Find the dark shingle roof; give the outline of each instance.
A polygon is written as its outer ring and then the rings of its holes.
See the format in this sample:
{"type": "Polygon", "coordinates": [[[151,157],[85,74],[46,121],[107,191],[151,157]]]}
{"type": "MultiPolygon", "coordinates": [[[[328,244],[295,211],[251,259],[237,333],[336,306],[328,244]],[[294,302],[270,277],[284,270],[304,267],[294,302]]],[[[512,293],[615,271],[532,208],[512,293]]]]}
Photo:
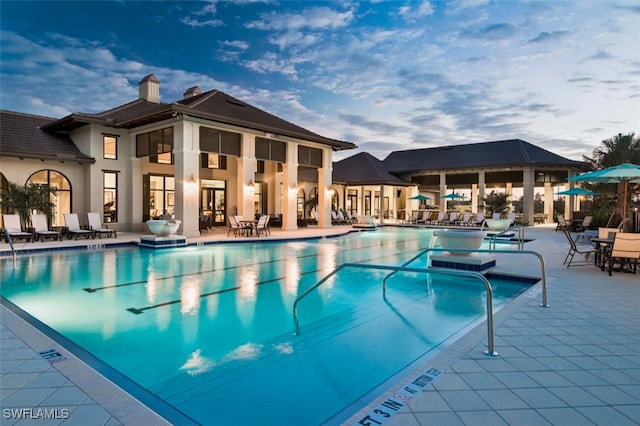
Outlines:
{"type": "Polygon", "coordinates": [[[333,181],[351,185],[379,185],[383,184],[401,186],[408,186],[413,184],[393,175],[387,171],[384,163],[365,151],[355,155],[337,162],[333,163],[333,181]]]}
{"type": "Polygon", "coordinates": [[[155,103],[140,99],[97,114],[73,113],[44,127],[45,131],[68,131],[90,123],[129,129],[164,120],[181,113],[191,116],[252,129],[315,142],[331,146],[339,150],[357,147],[352,143],[324,137],[289,122],[243,102],[217,90],[213,90],[198,95],[189,97],[169,104],[165,103],[155,103]]]}
{"type": "Polygon", "coordinates": [[[67,135],[46,133],[39,128],[51,122],[52,118],[7,111],[0,111],[0,156],[41,159],[69,160],[85,163],[85,162],[94,163],[94,159],[82,153],[67,135]]]}
{"type": "Polygon", "coordinates": [[[583,163],[576,161],[570,160],[538,147],[520,139],[507,140],[460,145],[456,145],[422,149],[395,151],[388,155],[383,162],[389,171],[393,173],[409,173],[418,171],[500,167],[531,166],[535,165],[544,166],[580,167],[583,163]]]}

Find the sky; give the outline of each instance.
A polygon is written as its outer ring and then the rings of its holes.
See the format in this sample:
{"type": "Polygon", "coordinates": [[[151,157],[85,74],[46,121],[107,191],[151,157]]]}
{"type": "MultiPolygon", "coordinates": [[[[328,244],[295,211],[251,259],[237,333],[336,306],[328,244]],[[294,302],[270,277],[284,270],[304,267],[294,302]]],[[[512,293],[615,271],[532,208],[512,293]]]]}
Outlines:
{"type": "Polygon", "coordinates": [[[179,101],[187,88],[197,85],[204,91],[217,89],[323,136],[355,143],[359,148],[334,154],[335,161],[365,151],[382,160],[393,151],[519,138],[575,161],[591,155],[601,142],[620,133],[640,133],[640,4],[637,0],[531,1],[456,0],[448,1],[301,1],[117,1],[0,1],[0,108],[61,119],[72,112],[98,113],[138,98],[138,81],[152,72],[159,78],[162,102],[179,101]]]}

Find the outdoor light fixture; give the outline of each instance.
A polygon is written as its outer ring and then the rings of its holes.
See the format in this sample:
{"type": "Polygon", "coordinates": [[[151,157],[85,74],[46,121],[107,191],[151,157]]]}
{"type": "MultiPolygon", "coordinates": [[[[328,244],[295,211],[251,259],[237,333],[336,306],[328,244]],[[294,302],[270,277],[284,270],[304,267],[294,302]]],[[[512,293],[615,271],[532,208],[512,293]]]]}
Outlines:
{"type": "Polygon", "coordinates": [[[189,185],[195,185],[197,183],[193,174],[192,174],[189,179],[188,182],[189,185]]]}

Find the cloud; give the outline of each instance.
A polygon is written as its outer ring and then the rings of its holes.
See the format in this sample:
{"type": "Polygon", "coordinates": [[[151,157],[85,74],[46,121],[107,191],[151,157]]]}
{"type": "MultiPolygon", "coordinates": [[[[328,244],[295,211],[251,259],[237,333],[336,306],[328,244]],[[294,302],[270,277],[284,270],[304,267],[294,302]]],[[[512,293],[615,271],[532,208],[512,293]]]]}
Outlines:
{"type": "Polygon", "coordinates": [[[185,17],[180,20],[184,24],[193,27],[215,27],[224,26],[224,22],[222,20],[216,19],[199,20],[194,18],[189,17],[185,17]]]}
{"type": "Polygon", "coordinates": [[[556,31],[549,32],[545,31],[540,33],[535,37],[528,42],[530,43],[554,42],[567,38],[571,33],[565,30],[560,30],[556,31]]]}
{"type": "Polygon", "coordinates": [[[245,27],[249,29],[285,31],[306,29],[313,30],[337,29],[346,26],[354,19],[354,10],[350,9],[343,12],[339,12],[323,6],[304,9],[295,13],[270,12],[261,15],[261,19],[252,21],[246,23],[245,27]]]}
{"type": "Polygon", "coordinates": [[[497,24],[492,24],[473,30],[465,30],[460,34],[466,37],[472,39],[491,40],[505,40],[511,38],[518,33],[518,28],[514,25],[510,23],[495,23],[497,24]]]}
{"type": "Polygon", "coordinates": [[[424,0],[415,7],[412,3],[408,5],[401,6],[398,11],[399,15],[403,17],[406,20],[411,22],[416,20],[416,19],[428,16],[432,16],[435,12],[435,8],[429,0],[424,0]]]}
{"type": "Polygon", "coordinates": [[[447,14],[457,14],[465,10],[478,8],[487,5],[489,2],[489,0],[455,0],[447,5],[447,14]]]}

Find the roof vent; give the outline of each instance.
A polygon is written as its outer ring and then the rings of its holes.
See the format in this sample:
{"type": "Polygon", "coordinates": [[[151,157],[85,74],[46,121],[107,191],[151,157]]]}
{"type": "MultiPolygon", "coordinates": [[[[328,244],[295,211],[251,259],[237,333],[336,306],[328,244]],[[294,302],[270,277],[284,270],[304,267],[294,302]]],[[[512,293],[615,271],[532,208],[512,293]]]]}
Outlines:
{"type": "Polygon", "coordinates": [[[138,83],[139,89],[139,99],[143,99],[149,102],[156,103],[160,103],[159,86],[159,81],[153,73],[146,76],[138,83]]]}
{"type": "Polygon", "coordinates": [[[186,90],[183,94],[183,98],[187,99],[188,98],[196,96],[202,93],[202,92],[199,86],[196,85],[186,90]]]}

